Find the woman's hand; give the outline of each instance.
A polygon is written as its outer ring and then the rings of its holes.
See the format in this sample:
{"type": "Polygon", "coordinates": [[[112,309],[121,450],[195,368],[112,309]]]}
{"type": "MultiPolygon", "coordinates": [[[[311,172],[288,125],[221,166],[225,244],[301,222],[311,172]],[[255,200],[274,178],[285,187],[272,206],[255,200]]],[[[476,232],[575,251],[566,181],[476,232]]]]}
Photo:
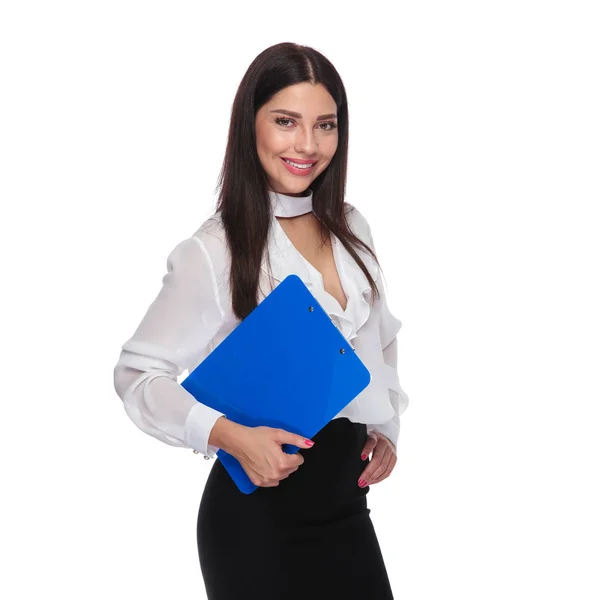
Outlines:
{"type": "Polygon", "coordinates": [[[239,430],[235,445],[231,452],[239,461],[253,484],[262,487],[273,487],[278,486],[280,481],[296,471],[304,461],[304,457],[298,452],[290,454],[283,451],[282,444],[289,444],[304,449],[310,448],[314,443],[299,435],[280,429],[261,426],[257,427],[244,427],[239,430]]]}
{"type": "Polygon", "coordinates": [[[381,482],[390,475],[397,461],[396,449],[390,440],[384,435],[375,431],[368,433],[368,438],[363,448],[362,455],[364,461],[370,453],[373,452],[372,459],[362,473],[358,481],[359,486],[363,487],[381,482]]]}

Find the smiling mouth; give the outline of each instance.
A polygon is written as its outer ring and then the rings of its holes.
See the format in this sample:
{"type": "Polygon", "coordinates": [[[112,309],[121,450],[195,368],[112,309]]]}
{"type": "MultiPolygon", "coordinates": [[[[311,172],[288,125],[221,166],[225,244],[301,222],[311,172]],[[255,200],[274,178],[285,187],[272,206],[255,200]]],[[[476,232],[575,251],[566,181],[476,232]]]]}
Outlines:
{"type": "Polygon", "coordinates": [[[282,157],[282,160],[288,164],[296,168],[303,169],[310,169],[315,165],[317,161],[296,161],[288,159],[289,158],[282,157]]]}

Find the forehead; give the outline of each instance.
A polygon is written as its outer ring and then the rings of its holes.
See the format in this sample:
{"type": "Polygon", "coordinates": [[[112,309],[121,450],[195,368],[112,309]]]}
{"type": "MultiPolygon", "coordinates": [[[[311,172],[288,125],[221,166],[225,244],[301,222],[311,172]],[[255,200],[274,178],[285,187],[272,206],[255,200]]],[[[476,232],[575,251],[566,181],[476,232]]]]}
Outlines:
{"type": "Polygon", "coordinates": [[[322,84],[318,84],[314,85],[308,82],[302,82],[302,83],[291,85],[281,90],[270,99],[263,108],[270,110],[281,108],[302,113],[303,116],[309,116],[319,114],[326,112],[336,113],[336,104],[333,98],[322,84]]]}

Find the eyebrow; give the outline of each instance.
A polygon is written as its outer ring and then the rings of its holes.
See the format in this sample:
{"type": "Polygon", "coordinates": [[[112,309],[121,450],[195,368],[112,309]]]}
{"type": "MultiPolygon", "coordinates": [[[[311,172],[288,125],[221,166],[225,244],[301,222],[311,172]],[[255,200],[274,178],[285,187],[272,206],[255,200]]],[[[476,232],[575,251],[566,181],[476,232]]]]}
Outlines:
{"type": "MultiPolygon", "coordinates": [[[[283,109],[275,109],[270,111],[271,113],[275,112],[285,114],[302,120],[302,114],[294,112],[283,109]]],[[[337,118],[337,116],[334,112],[330,114],[327,114],[318,116],[316,120],[319,121],[327,119],[337,118]]]]}

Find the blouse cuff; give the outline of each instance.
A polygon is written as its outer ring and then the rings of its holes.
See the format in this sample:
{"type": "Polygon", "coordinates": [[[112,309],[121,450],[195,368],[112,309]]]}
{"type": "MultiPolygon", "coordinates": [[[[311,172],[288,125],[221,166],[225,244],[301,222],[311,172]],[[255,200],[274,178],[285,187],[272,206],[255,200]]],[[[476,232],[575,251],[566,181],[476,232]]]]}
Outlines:
{"type": "Polygon", "coordinates": [[[200,453],[210,458],[214,458],[219,448],[208,443],[210,437],[210,433],[215,422],[225,414],[202,403],[198,402],[190,411],[184,425],[184,438],[186,445],[192,448],[198,453],[200,453]]]}
{"type": "Polygon", "coordinates": [[[397,449],[398,439],[399,441],[400,425],[400,421],[394,417],[388,421],[382,424],[375,424],[367,426],[367,432],[369,433],[372,431],[383,434],[390,440],[394,447],[394,449],[397,449]]]}

